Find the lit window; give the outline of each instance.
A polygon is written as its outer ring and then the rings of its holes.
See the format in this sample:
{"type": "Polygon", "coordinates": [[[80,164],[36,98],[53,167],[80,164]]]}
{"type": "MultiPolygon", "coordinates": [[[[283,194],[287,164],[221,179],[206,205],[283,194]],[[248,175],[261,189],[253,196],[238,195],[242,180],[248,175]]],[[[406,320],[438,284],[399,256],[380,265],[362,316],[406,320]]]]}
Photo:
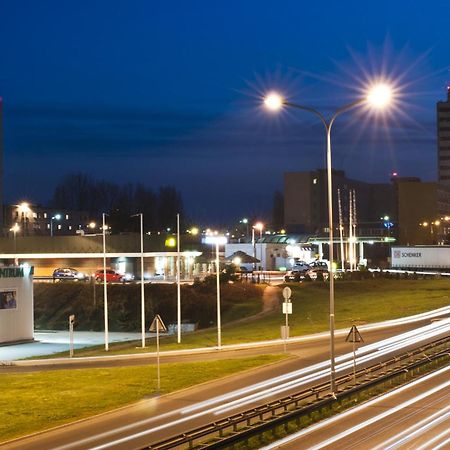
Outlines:
{"type": "Polygon", "coordinates": [[[67,213],[65,216],[66,221],[67,220],[69,219],[69,215],[67,213]]]}
{"type": "Polygon", "coordinates": [[[72,230],[72,226],[70,224],[68,227],[68,230],[72,230]]]}
{"type": "Polygon", "coordinates": [[[314,178],[313,180],[313,184],[317,184],[317,178],[314,178]]]}
{"type": "Polygon", "coordinates": [[[44,212],[43,217],[46,218],[47,218],[47,214],[48,213],[44,212]]]}
{"type": "Polygon", "coordinates": [[[47,229],[50,229],[50,224],[47,224],[47,229]]]}
{"type": "Polygon", "coordinates": [[[58,224],[58,230],[61,230],[62,226],[63,225],[58,224]]]}
{"type": "Polygon", "coordinates": [[[37,218],[38,217],[37,213],[33,213],[33,218],[37,218]]]}

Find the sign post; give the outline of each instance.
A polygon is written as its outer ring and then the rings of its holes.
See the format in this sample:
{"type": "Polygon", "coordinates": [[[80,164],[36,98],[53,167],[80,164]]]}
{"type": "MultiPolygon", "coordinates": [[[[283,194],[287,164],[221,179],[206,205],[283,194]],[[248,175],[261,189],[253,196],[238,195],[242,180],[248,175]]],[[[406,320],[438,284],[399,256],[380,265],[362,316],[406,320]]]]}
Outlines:
{"type": "Polygon", "coordinates": [[[167,332],[167,329],[158,313],[153,320],[151,325],[149,329],[150,332],[156,332],[157,352],[157,388],[158,394],[160,391],[160,367],[159,344],[159,332],[167,332]]]}
{"type": "Polygon", "coordinates": [[[293,313],[292,312],[292,304],[290,299],[292,292],[290,288],[286,286],[283,290],[283,296],[285,300],[285,302],[283,302],[283,307],[282,311],[285,316],[285,322],[284,331],[282,326],[282,338],[284,338],[284,352],[288,351],[287,350],[287,341],[289,337],[289,332],[288,315],[293,313]]]}
{"type": "Polygon", "coordinates": [[[356,348],[355,343],[360,342],[364,342],[364,341],[360,333],[355,324],[353,324],[346,338],[346,342],[352,342],[353,346],[353,373],[354,383],[356,383],[356,348]]]}
{"type": "Polygon", "coordinates": [[[73,335],[74,329],[75,315],[70,315],[69,318],[69,355],[71,359],[73,357],[74,345],[73,335]]]}

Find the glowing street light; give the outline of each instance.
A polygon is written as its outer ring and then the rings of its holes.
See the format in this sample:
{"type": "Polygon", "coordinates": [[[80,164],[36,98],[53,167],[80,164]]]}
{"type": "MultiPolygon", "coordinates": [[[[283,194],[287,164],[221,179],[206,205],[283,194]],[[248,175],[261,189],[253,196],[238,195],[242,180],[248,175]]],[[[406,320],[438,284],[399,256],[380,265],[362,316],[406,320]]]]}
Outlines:
{"type": "Polygon", "coordinates": [[[282,96],[277,93],[273,92],[272,92],[265,97],[264,102],[265,106],[270,110],[275,111],[279,110],[283,105],[284,104],[284,100],[282,96]]]}
{"type": "Polygon", "coordinates": [[[367,100],[370,105],[376,108],[383,108],[389,104],[392,98],[392,90],[390,86],[384,83],[380,83],[373,86],[369,91],[367,96],[367,100]]]}
{"type": "Polygon", "coordinates": [[[359,99],[336,110],[331,119],[327,120],[323,114],[314,108],[290,102],[285,99],[280,95],[274,92],[269,93],[264,99],[264,106],[271,111],[277,111],[285,106],[309,112],[317,116],[323,124],[325,129],[327,146],[326,147],[328,213],[329,225],[329,251],[330,273],[329,280],[330,285],[329,300],[329,317],[330,339],[330,382],[332,395],[336,391],[335,358],[335,345],[334,341],[335,321],[334,290],[333,259],[334,259],[333,238],[333,209],[332,176],[331,141],[331,129],[336,118],[343,113],[358,106],[368,105],[378,109],[382,109],[388,105],[392,97],[392,89],[385,83],[372,85],[365,97],[359,99]]]}
{"type": "Polygon", "coordinates": [[[55,214],[53,217],[53,215],[51,216],[50,225],[50,236],[53,237],[53,220],[58,220],[58,222],[61,218],[61,215],[59,214],[55,214]]]}
{"type": "Polygon", "coordinates": [[[13,232],[14,240],[14,246],[15,262],[16,266],[18,263],[17,254],[16,235],[19,230],[20,232],[20,226],[17,224],[19,223],[15,223],[13,227],[9,230],[13,232]]]}

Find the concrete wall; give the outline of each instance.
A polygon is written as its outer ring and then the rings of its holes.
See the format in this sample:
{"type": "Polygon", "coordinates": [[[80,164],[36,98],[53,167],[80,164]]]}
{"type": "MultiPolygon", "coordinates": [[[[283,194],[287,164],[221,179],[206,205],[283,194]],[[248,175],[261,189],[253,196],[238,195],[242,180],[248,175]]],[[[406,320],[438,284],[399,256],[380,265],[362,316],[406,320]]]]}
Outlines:
{"type": "Polygon", "coordinates": [[[2,267],[0,270],[0,343],[5,343],[19,341],[32,340],[34,327],[33,302],[33,278],[30,267],[23,268],[17,267],[2,267]],[[12,295],[14,292],[14,299],[11,299],[12,295]],[[15,306],[13,308],[12,301],[15,306]]]}

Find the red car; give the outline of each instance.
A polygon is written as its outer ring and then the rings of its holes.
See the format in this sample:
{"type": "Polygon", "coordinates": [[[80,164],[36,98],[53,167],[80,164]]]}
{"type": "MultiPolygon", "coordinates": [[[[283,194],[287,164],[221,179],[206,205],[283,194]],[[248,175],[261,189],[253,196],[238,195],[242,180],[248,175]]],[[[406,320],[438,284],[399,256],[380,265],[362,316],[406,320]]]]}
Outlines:
{"type": "MultiPolygon", "coordinates": [[[[127,276],[127,274],[121,274],[115,271],[110,269],[106,269],[106,281],[109,282],[120,282],[131,281],[131,276],[127,276]]],[[[96,271],[94,276],[96,281],[101,282],[105,281],[104,280],[104,273],[103,269],[101,269],[96,271]]]]}

